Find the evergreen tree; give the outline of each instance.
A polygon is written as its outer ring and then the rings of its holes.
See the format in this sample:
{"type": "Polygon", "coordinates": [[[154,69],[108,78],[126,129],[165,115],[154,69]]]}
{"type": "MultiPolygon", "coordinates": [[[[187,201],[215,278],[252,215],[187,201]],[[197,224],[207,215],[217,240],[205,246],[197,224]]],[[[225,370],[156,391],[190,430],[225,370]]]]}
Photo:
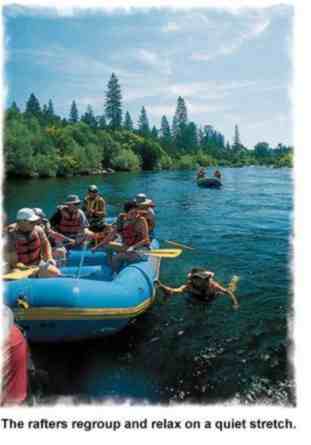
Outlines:
{"type": "Polygon", "coordinates": [[[184,137],[184,146],[186,147],[193,148],[197,148],[198,144],[197,132],[197,128],[194,122],[190,122],[186,127],[184,137]]]}
{"type": "Polygon", "coordinates": [[[92,128],[94,129],[97,128],[97,122],[95,117],[93,111],[92,107],[89,105],[88,104],[86,112],[84,114],[81,118],[81,121],[85,122],[88,125],[92,128]]]}
{"type": "Polygon", "coordinates": [[[171,133],[169,124],[168,120],[164,114],[161,119],[161,138],[166,139],[171,139],[171,133]]]}
{"type": "Polygon", "coordinates": [[[98,128],[103,130],[107,128],[106,120],[104,115],[101,115],[96,117],[97,125],[98,128]]]}
{"type": "Polygon", "coordinates": [[[48,106],[48,116],[52,118],[53,117],[55,116],[53,103],[51,99],[49,99],[48,106]]]}
{"type": "Polygon", "coordinates": [[[122,121],[122,100],[121,89],[116,75],[113,72],[108,83],[106,95],[105,109],[106,115],[108,122],[109,127],[113,130],[120,129],[122,121]]]}
{"type": "Polygon", "coordinates": [[[172,140],[171,132],[168,120],[164,114],[161,119],[160,139],[161,144],[167,149],[169,149],[171,148],[172,140]]]}
{"type": "Polygon", "coordinates": [[[199,146],[202,146],[204,142],[204,133],[201,127],[200,127],[198,131],[198,142],[199,146]]]}
{"type": "Polygon", "coordinates": [[[41,109],[39,101],[33,93],[32,92],[27,102],[26,103],[26,114],[31,115],[39,119],[40,119],[41,115],[41,109]]]}
{"type": "Polygon", "coordinates": [[[149,136],[150,134],[149,122],[148,119],[146,111],[144,106],[143,105],[138,121],[138,130],[141,135],[145,136],[149,136]]]}
{"type": "Polygon", "coordinates": [[[151,131],[151,137],[156,140],[158,137],[158,131],[156,127],[154,125],[151,131]]]}
{"type": "Polygon", "coordinates": [[[177,148],[185,148],[187,144],[185,139],[186,135],[188,117],[187,116],[187,110],[185,102],[183,98],[180,95],[177,100],[177,104],[172,127],[173,131],[173,135],[175,142],[177,148]]]}
{"type": "Polygon", "coordinates": [[[129,112],[127,111],[125,116],[124,125],[124,129],[128,130],[129,131],[133,131],[134,128],[132,119],[129,112]]]}
{"type": "Polygon", "coordinates": [[[238,125],[235,125],[234,139],[233,144],[234,147],[238,148],[241,144],[239,132],[238,125]]]}
{"type": "Polygon", "coordinates": [[[73,99],[73,101],[71,105],[70,113],[69,118],[69,122],[73,124],[78,122],[79,118],[79,115],[76,103],[73,99]]]}
{"type": "Polygon", "coordinates": [[[42,120],[44,125],[48,123],[48,107],[45,103],[42,108],[42,120]]]}
{"type": "Polygon", "coordinates": [[[175,141],[178,133],[178,122],[176,114],[175,114],[173,118],[172,125],[172,136],[175,141]]]}
{"type": "Polygon", "coordinates": [[[11,104],[10,111],[11,111],[15,113],[20,113],[20,110],[15,101],[13,101],[12,106],[11,104]]]}

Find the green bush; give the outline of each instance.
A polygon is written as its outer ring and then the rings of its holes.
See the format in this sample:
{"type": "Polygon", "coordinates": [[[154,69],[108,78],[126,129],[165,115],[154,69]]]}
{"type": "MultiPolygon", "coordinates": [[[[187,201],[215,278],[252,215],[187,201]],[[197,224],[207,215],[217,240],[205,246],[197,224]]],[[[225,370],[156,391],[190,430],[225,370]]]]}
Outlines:
{"type": "Polygon", "coordinates": [[[111,164],[112,166],[115,170],[124,171],[128,171],[139,170],[140,168],[140,160],[138,156],[130,150],[125,149],[121,149],[119,153],[115,158],[111,160],[111,164]]]}

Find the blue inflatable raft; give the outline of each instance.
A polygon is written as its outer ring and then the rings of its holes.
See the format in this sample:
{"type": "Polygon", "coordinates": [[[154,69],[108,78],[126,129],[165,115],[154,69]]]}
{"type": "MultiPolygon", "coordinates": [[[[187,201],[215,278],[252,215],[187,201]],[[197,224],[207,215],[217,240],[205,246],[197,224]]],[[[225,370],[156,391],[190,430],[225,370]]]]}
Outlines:
{"type": "Polygon", "coordinates": [[[79,267],[82,251],[71,251],[69,255],[68,266],[61,269],[64,276],[60,278],[49,278],[45,279],[29,278],[4,283],[4,302],[14,311],[17,323],[23,328],[29,340],[37,342],[54,342],[78,340],[113,334],[125,327],[131,319],[145,312],[153,304],[155,297],[155,290],[154,281],[158,279],[160,266],[160,258],[147,256],[148,260],[130,264],[123,268],[114,279],[111,270],[107,263],[107,256],[105,252],[84,252],[83,267],[79,267]]]}

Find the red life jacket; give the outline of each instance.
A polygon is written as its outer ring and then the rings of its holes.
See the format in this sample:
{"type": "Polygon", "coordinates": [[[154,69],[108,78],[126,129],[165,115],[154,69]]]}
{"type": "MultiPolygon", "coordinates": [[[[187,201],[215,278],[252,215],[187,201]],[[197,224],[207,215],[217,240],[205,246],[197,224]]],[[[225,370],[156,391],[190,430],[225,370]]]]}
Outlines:
{"type": "Polygon", "coordinates": [[[15,247],[18,261],[26,265],[36,264],[40,262],[41,256],[41,239],[35,227],[32,232],[28,235],[22,233],[22,232],[18,231],[15,236],[15,247]]]}
{"type": "Polygon", "coordinates": [[[81,223],[80,212],[69,213],[67,209],[62,209],[60,210],[61,214],[61,218],[60,221],[58,225],[58,229],[62,234],[67,235],[75,235],[81,232],[82,230],[81,223]]]}
{"type": "MultiPolygon", "coordinates": [[[[136,226],[136,221],[132,222],[128,221],[124,221],[123,225],[123,229],[121,235],[123,244],[129,247],[137,243],[142,240],[142,234],[137,231],[136,226]]],[[[146,242],[146,246],[150,245],[146,242]]]]}

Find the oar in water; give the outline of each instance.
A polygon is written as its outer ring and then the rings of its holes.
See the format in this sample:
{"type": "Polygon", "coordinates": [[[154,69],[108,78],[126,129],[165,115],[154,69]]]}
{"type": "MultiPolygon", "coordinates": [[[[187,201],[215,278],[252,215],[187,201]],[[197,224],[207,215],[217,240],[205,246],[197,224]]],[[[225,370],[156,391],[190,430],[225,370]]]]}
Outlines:
{"type": "Polygon", "coordinates": [[[190,250],[195,250],[194,248],[174,241],[167,240],[166,242],[165,240],[165,242],[175,246],[190,250]]]}

